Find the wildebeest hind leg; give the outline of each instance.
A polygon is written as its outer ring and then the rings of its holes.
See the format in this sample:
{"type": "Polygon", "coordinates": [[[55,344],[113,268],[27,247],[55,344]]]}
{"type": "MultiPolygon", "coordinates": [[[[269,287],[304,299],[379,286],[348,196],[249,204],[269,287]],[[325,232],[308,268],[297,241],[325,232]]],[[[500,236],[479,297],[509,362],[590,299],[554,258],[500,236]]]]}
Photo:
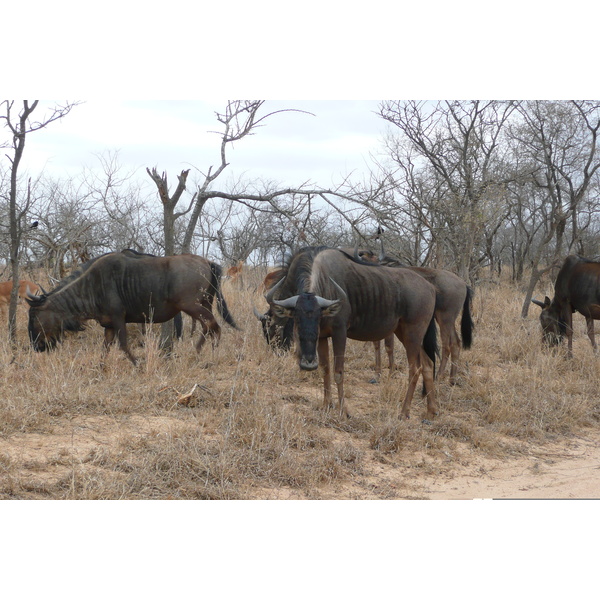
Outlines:
{"type": "Polygon", "coordinates": [[[432,361],[423,349],[421,349],[420,361],[422,366],[423,382],[426,395],[427,408],[426,419],[431,420],[438,414],[438,408],[435,388],[434,375],[434,366],[432,361]]]}
{"type": "Polygon", "coordinates": [[[401,418],[407,420],[410,416],[410,409],[412,401],[419,377],[422,372],[422,367],[420,359],[420,355],[421,351],[419,343],[413,340],[408,339],[404,339],[401,329],[399,338],[402,342],[406,350],[408,370],[408,386],[402,406],[401,411],[401,418]]]}
{"type": "Polygon", "coordinates": [[[461,342],[456,330],[453,325],[451,332],[450,351],[450,378],[449,380],[451,385],[455,385],[458,371],[458,366],[460,357],[461,347],[461,342]]]}

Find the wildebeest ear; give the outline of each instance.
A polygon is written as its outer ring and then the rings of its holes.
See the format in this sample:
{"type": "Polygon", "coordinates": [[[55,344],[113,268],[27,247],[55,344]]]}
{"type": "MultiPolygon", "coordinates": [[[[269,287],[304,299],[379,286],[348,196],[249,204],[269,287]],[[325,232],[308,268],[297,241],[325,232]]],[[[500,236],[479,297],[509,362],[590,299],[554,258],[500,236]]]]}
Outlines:
{"type": "Polygon", "coordinates": [[[279,304],[272,304],[272,308],[274,315],[280,318],[288,318],[293,317],[294,313],[294,308],[290,307],[286,307],[279,304]]]}
{"type": "Polygon", "coordinates": [[[338,301],[322,309],[322,311],[321,315],[323,316],[330,317],[334,316],[338,313],[341,308],[341,303],[338,299],[338,301]]]}
{"type": "Polygon", "coordinates": [[[548,296],[545,296],[544,304],[546,307],[551,305],[551,301],[548,296]]]}

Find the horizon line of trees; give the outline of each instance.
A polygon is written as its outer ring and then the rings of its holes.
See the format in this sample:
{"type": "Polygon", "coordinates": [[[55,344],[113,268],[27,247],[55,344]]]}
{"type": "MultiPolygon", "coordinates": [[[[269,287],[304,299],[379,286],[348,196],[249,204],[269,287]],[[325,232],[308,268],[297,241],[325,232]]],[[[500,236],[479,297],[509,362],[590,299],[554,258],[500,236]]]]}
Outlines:
{"type": "Polygon", "coordinates": [[[226,181],[227,154],[233,143],[252,143],[247,138],[278,115],[267,111],[265,101],[229,101],[222,112],[215,115],[220,134],[216,163],[190,176],[190,169],[175,175],[171,186],[167,173],[147,168],[149,186],[144,186],[120,166],[117,152],[98,156],[99,167],[68,179],[18,172],[27,136],[69,114],[78,103],[59,104],[34,121],[38,103],[2,101],[0,117],[8,134],[0,167],[0,259],[7,267],[4,278],[18,275],[21,259],[25,266],[42,265],[56,280],[64,276],[69,267],[104,252],[128,247],[155,254],[194,252],[231,265],[241,260],[260,266],[277,264],[285,254],[305,245],[368,245],[378,251],[374,238],[381,229],[386,251],[409,263],[451,269],[472,284],[485,273],[507,272],[526,288],[522,312],[525,317],[537,282],[572,252],[595,258],[600,252],[598,131],[600,127],[600,101],[381,101],[378,112],[386,132],[382,147],[373,150],[369,180],[353,181],[350,175],[332,189],[321,189],[308,182],[298,188],[279,187],[268,181],[226,181]]]}

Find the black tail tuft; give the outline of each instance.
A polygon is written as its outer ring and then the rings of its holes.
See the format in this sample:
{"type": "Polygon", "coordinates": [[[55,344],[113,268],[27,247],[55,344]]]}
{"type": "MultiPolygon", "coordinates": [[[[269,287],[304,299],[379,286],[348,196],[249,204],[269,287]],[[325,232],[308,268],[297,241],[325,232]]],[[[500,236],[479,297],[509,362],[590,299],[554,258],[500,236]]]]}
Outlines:
{"type": "Polygon", "coordinates": [[[472,319],[471,313],[473,290],[467,286],[467,293],[463,307],[461,322],[461,329],[462,345],[464,349],[469,349],[472,344],[472,338],[474,326],[472,319]]]}
{"type": "MultiPolygon", "coordinates": [[[[434,316],[432,318],[429,325],[423,340],[423,347],[428,357],[432,360],[433,366],[433,374],[435,378],[436,357],[439,353],[439,350],[437,336],[437,330],[434,316]]],[[[424,381],[423,384],[422,393],[424,397],[427,393],[424,381]]]]}
{"type": "Polygon", "coordinates": [[[220,281],[222,270],[220,266],[211,262],[210,265],[212,275],[212,279],[211,283],[212,287],[215,292],[217,300],[217,307],[220,314],[228,325],[239,330],[239,328],[235,322],[229,310],[221,291],[220,281]]]}

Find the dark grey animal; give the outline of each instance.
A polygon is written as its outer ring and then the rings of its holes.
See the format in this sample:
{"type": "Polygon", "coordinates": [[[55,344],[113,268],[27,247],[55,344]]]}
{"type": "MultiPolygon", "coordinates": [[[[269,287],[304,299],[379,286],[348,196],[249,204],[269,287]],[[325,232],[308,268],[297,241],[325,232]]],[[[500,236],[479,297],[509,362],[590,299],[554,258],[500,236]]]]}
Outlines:
{"type": "MultiPolygon", "coordinates": [[[[474,326],[471,313],[473,292],[463,279],[450,271],[426,267],[415,267],[407,265],[395,258],[384,254],[382,244],[382,251],[378,257],[368,250],[354,250],[362,260],[391,267],[408,269],[424,278],[436,288],[436,299],[435,318],[439,326],[442,351],[441,362],[435,378],[441,378],[445,372],[448,362],[450,362],[450,371],[449,382],[455,385],[461,349],[461,338],[463,349],[469,349],[472,344],[474,326]],[[461,337],[457,333],[455,323],[461,314],[461,337]]],[[[389,359],[390,369],[393,365],[393,337],[386,340],[389,359]]],[[[376,355],[376,364],[381,362],[381,358],[376,355]]],[[[349,249],[345,247],[344,252],[348,253],[349,249]]],[[[376,345],[376,354],[380,350],[376,345]]]]}
{"type": "MultiPolygon", "coordinates": [[[[173,319],[175,329],[175,333],[178,340],[181,340],[183,336],[183,319],[181,313],[178,313],[173,319]]],[[[146,253],[142,253],[132,249],[127,248],[121,251],[124,254],[133,258],[148,257],[155,257],[157,256],[152,254],[146,253]]],[[[142,326],[142,333],[146,334],[145,323],[142,326]]],[[[195,320],[192,323],[192,333],[195,325],[195,320]]]]}
{"type": "Polygon", "coordinates": [[[568,357],[572,358],[572,342],[573,334],[572,315],[576,310],[586,318],[587,332],[594,351],[598,349],[595,339],[594,320],[600,320],[600,263],[575,255],[571,255],[566,258],[556,278],[554,298],[550,300],[546,295],[544,302],[532,300],[534,304],[541,307],[540,321],[542,328],[543,340],[550,346],[557,346],[566,335],[567,339],[568,357]]]}
{"type": "Polygon", "coordinates": [[[165,257],[130,256],[125,251],[105,254],[89,261],[59,283],[55,289],[40,296],[29,295],[26,299],[30,306],[28,329],[31,342],[36,352],[54,348],[65,332],[82,330],[85,321],[95,318],[105,329],[104,343],[106,352],[116,337],[120,347],[132,362],[137,363],[128,347],[126,323],[166,322],[182,311],[201,322],[203,332],[195,348],[200,351],[207,337],[211,337],[215,346],[220,336],[220,327],[212,313],[212,304],[216,295],[219,313],[230,326],[237,327],[229,311],[220,289],[221,267],[201,257],[189,254],[165,257]]]}
{"type": "Polygon", "coordinates": [[[299,367],[304,370],[314,370],[320,365],[324,372],[324,405],[327,410],[332,406],[328,340],[331,336],[334,359],[334,378],[337,385],[339,414],[349,416],[345,405],[343,376],[346,340],[377,341],[395,333],[405,347],[408,361],[408,387],[401,410],[401,416],[408,419],[412,400],[419,377],[423,376],[424,392],[427,398],[427,419],[433,419],[438,410],[435,394],[434,375],[437,344],[434,318],[435,290],[431,284],[409,270],[361,264],[339,250],[321,247],[304,249],[295,254],[289,262],[283,278],[264,295],[275,317],[293,319],[299,367]]]}

